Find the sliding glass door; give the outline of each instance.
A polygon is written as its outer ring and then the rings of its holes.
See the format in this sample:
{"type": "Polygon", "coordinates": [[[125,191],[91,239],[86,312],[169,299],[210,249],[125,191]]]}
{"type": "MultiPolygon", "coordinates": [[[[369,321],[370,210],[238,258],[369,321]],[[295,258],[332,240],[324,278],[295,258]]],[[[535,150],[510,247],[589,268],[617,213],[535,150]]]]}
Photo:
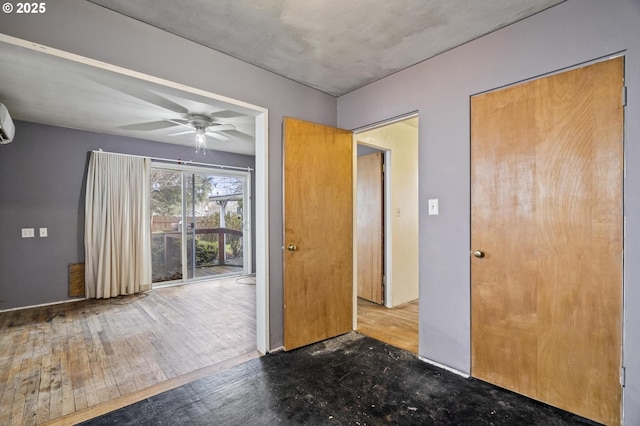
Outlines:
{"type": "Polygon", "coordinates": [[[154,284],[169,284],[232,274],[245,274],[250,272],[250,221],[248,173],[229,173],[216,170],[158,165],[152,169],[151,222],[153,264],[152,269],[154,284]]]}

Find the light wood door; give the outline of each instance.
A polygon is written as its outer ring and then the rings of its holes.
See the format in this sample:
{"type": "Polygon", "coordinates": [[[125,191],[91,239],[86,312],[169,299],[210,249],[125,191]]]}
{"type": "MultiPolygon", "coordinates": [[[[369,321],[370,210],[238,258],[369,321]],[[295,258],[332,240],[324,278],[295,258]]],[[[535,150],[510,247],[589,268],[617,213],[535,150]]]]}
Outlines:
{"type": "Polygon", "coordinates": [[[357,296],[381,305],[383,302],[383,187],[383,152],[378,152],[357,157],[357,276],[357,296]]]}
{"type": "Polygon", "coordinates": [[[330,127],[285,117],[284,124],[284,343],[286,351],[351,331],[353,326],[353,145],[351,132],[330,127]]]}
{"type": "Polygon", "coordinates": [[[622,94],[624,61],[619,58],[476,96],[471,98],[472,216],[472,250],[484,251],[484,258],[472,257],[472,376],[603,423],[620,424],[621,390],[618,373],[621,365],[623,118],[622,94]]]}

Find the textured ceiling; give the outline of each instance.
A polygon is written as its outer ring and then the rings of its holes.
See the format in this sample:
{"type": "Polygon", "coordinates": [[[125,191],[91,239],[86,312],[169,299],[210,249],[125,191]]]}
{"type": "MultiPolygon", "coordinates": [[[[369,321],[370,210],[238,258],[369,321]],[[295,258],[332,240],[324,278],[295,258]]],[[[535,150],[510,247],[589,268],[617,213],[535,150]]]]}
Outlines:
{"type": "Polygon", "coordinates": [[[565,0],[215,0],[135,0],[89,0],[92,2],[225,53],[332,95],[341,95],[543,10],[565,0]]]}
{"type": "MultiPolygon", "coordinates": [[[[98,4],[333,95],[345,93],[476,38],[561,2],[557,0],[210,0],[89,0],[98,4]]],[[[0,99],[14,119],[176,144],[194,145],[194,134],[174,135],[191,129],[183,125],[195,116],[207,116],[210,124],[228,124],[222,133],[228,140],[207,137],[208,148],[251,155],[255,152],[253,112],[177,90],[6,43],[0,42],[0,99]]]]}

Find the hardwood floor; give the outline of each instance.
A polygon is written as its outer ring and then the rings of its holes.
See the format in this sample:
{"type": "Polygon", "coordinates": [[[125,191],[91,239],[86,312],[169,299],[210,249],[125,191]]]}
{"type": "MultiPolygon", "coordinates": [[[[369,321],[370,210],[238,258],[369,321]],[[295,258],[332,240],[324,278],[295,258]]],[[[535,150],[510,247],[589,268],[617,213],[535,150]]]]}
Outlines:
{"type": "Polygon", "coordinates": [[[385,307],[368,301],[358,297],[358,332],[381,341],[416,354],[418,353],[418,300],[413,301],[391,309],[385,307]]]}
{"type": "Polygon", "coordinates": [[[233,278],[158,289],[145,293],[105,300],[92,300],[0,313],[0,425],[41,424],[102,405],[112,410],[118,407],[111,402],[121,399],[123,405],[133,401],[122,397],[136,395],[145,399],[145,390],[162,387],[162,383],[184,384],[180,377],[197,377],[199,372],[207,374],[230,359],[240,362],[256,356],[255,288],[247,278],[233,278]]]}

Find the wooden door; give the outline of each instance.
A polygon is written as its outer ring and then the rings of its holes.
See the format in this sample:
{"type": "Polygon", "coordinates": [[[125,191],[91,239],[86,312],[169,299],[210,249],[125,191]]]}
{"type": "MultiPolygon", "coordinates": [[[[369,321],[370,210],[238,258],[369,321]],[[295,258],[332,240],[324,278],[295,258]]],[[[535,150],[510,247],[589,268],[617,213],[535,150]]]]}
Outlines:
{"type": "Polygon", "coordinates": [[[285,117],[284,124],[284,343],[286,351],[351,331],[353,326],[353,145],[351,132],[330,127],[285,117]]]}
{"type": "Polygon", "coordinates": [[[472,376],[603,423],[620,424],[621,394],[619,371],[621,363],[622,279],[622,243],[623,117],[622,94],[624,61],[619,58],[473,97],[471,103],[472,250],[480,250],[479,257],[472,257],[472,376]]]}
{"type": "Polygon", "coordinates": [[[383,304],[383,215],[384,209],[383,198],[383,152],[378,152],[357,157],[357,164],[357,289],[357,296],[378,304],[383,304]]]}

